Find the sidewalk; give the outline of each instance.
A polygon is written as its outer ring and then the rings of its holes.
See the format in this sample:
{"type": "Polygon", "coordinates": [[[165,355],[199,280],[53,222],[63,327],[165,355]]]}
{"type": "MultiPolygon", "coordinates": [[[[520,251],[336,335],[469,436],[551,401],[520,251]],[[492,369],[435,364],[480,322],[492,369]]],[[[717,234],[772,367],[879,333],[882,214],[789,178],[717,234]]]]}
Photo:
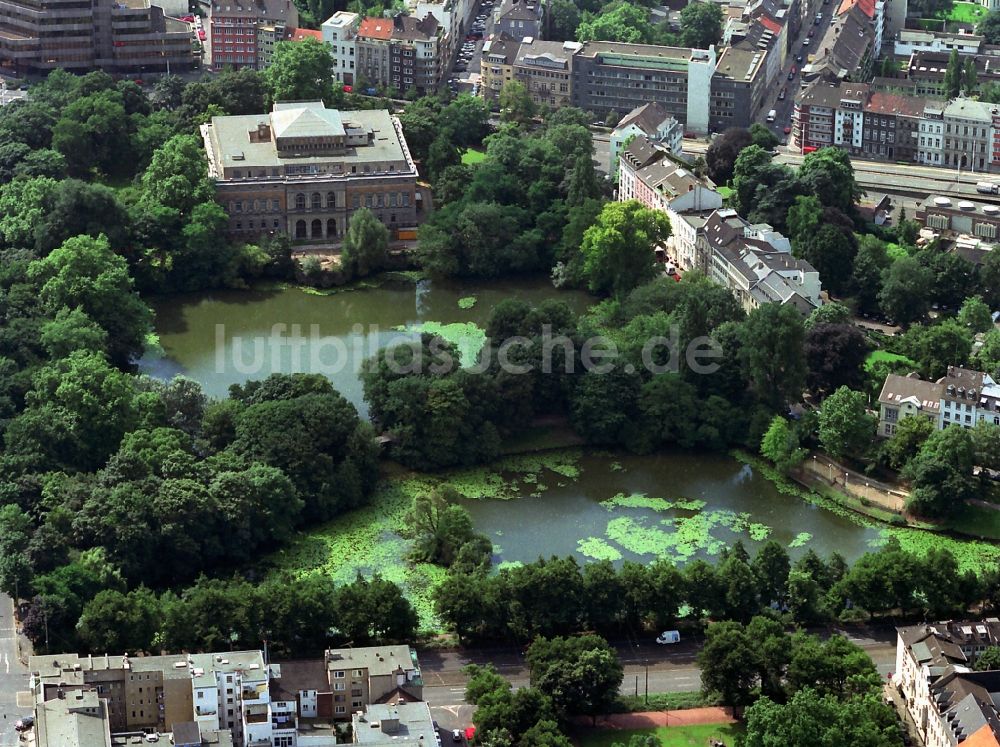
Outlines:
{"type": "MultiPolygon", "coordinates": [[[[628,713],[599,716],[596,723],[596,728],[633,730],[671,726],[683,726],[709,724],[736,723],[736,719],[732,715],[731,709],[723,707],[706,707],[682,710],[628,713]]],[[[594,725],[589,717],[580,717],[573,720],[582,726],[590,727],[594,725]]]]}
{"type": "Polygon", "coordinates": [[[888,485],[870,477],[851,470],[822,454],[815,453],[806,459],[799,469],[814,480],[819,480],[828,486],[848,493],[894,513],[903,514],[908,493],[895,486],[888,485]]]}

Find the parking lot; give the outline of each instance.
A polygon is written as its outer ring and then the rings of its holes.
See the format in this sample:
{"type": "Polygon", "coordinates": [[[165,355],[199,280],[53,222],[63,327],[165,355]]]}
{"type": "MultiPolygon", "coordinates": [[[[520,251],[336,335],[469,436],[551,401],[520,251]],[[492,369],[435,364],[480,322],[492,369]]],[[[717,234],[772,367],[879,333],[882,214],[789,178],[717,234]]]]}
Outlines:
{"type": "Polygon", "coordinates": [[[476,14],[459,47],[448,82],[448,86],[452,93],[469,93],[478,94],[481,55],[484,42],[492,33],[494,22],[493,18],[494,0],[485,0],[477,6],[476,14]]]}

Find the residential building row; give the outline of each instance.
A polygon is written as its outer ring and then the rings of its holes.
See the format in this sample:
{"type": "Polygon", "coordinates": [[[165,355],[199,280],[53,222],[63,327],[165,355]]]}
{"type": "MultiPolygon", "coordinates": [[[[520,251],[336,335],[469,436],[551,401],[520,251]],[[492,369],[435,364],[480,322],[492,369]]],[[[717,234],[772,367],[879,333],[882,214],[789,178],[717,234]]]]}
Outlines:
{"type": "Polygon", "coordinates": [[[896,664],[892,682],[901,696],[925,747],[998,747],[1000,743],[1000,670],[974,671],[975,659],[988,648],[1000,645],[1000,619],[988,618],[982,621],[948,621],[897,628],[896,664]]]}
{"type": "Polygon", "coordinates": [[[887,438],[894,435],[900,421],[908,417],[925,417],[939,430],[955,425],[971,429],[981,422],[1000,425],[1000,387],[991,374],[959,367],[951,366],[944,377],[932,382],[923,380],[915,372],[905,375],[891,374],[887,376],[879,396],[879,414],[878,435],[887,438]]]}
{"type": "Polygon", "coordinates": [[[343,111],[327,109],[322,101],[308,102],[276,103],[271,113],[240,116],[217,116],[201,127],[210,178],[214,180],[217,200],[229,217],[228,231],[231,236],[249,238],[259,234],[285,233],[294,241],[339,243],[355,210],[368,208],[391,230],[415,227],[419,199],[416,167],[411,157],[398,119],[385,110],[343,111]]]}
{"type": "Polygon", "coordinates": [[[27,0],[0,0],[0,67],[16,74],[44,74],[55,69],[83,72],[100,69],[110,72],[130,72],[143,70],[181,72],[192,67],[196,59],[193,47],[193,37],[188,25],[165,14],[163,9],[147,0],[94,0],[82,3],[77,0],[48,0],[44,3],[27,0]]]}
{"type": "Polygon", "coordinates": [[[270,663],[261,650],[158,656],[82,656],[67,654],[31,657],[29,661],[31,694],[35,713],[36,747],[107,747],[131,739],[158,741],[161,734],[175,746],[226,745],[233,747],[331,747],[337,743],[338,723],[352,722],[354,743],[381,746],[411,740],[434,745],[436,733],[427,704],[422,701],[422,682],[416,651],[404,645],[326,651],[323,659],[270,663]]]}
{"type": "MultiPolygon", "coordinates": [[[[752,224],[730,209],[724,208],[722,197],[710,180],[698,176],[664,144],[644,134],[634,136],[618,157],[618,197],[619,201],[636,200],[651,209],[664,212],[670,219],[672,231],[663,252],[663,259],[681,271],[699,271],[730,290],[747,312],[768,303],[790,304],[806,315],[823,303],[820,275],[808,262],[792,256],[790,241],[768,224],[752,224]]],[[[630,127],[642,120],[641,114],[629,113],[630,127]]]]}
{"type": "Polygon", "coordinates": [[[822,147],[835,146],[848,151],[851,155],[871,160],[915,163],[988,172],[1000,169],[1000,109],[997,105],[962,97],[947,101],[937,101],[919,97],[875,90],[867,83],[838,82],[817,79],[796,95],[793,113],[791,142],[800,152],[807,153],[822,147]]]}

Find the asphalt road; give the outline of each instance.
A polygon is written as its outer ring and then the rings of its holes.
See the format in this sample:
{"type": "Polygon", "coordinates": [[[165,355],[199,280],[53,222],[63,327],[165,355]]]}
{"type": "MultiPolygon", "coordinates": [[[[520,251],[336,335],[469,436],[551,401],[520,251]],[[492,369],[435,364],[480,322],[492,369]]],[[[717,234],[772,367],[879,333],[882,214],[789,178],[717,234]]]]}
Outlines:
{"type": "Polygon", "coordinates": [[[12,747],[18,744],[18,737],[14,729],[14,723],[20,717],[31,714],[31,709],[17,708],[17,693],[28,689],[28,669],[21,662],[18,656],[16,632],[14,628],[13,602],[7,595],[0,595],[0,717],[0,747],[12,747]]]}
{"type": "Polygon", "coordinates": [[[788,53],[785,65],[758,116],[763,124],[770,109],[776,109],[776,118],[774,123],[765,123],[782,142],[787,142],[790,137],[783,129],[791,127],[795,96],[801,86],[801,67],[808,62],[808,55],[815,52],[823,35],[832,21],[834,4],[819,4],[819,11],[823,16],[821,23],[817,25],[812,15],[803,20],[798,39],[794,41],[788,53]],[[786,93],[785,98],[779,100],[779,94],[783,89],[786,93]],[[801,63],[796,60],[799,54],[803,59],[801,63]],[[792,66],[797,71],[790,77],[792,66]],[[808,34],[812,30],[814,35],[810,38],[808,34]]]}
{"type": "MultiPolygon", "coordinates": [[[[459,60],[453,61],[450,77],[458,79],[458,90],[462,93],[467,93],[471,91],[473,82],[479,80],[481,73],[481,60],[483,44],[493,33],[494,26],[493,11],[495,5],[484,6],[479,2],[472,18],[474,24],[476,15],[486,13],[485,28],[483,38],[476,41],[472,56],[466,64],[467,70],[458,73],[453,69],[459,60]]],[[[459,47],[465,43],[464,38],[459,47]]]]}
{"type": "MultiPolygon", "coordinates": [[[[471,724],[474,707],[464,703],[464,687],[467,679],[460,669],[471,663],[481,664],[492,663],[515,688],[529,685],[529,672],[519,649],[507,647],[475,650],[420,651],[419,655],[424,683],[424,697],[442,728],[462,728],[471,724]]],[[[624,667],[624,676],[621,691],[625,696],[647,693],[646,677],[648,669],[648,693],[697,691],[700,687],[700,671],[695,660],[702,640],[692,638],[671,646],[658,646],[651,642],[644,642],[636,646],[627,641],[614,643],[624,667]]],[[[870,656],[883,678],[894,670],[896,633],[892,627],[855,629],[843,633],[870,656]]]]}

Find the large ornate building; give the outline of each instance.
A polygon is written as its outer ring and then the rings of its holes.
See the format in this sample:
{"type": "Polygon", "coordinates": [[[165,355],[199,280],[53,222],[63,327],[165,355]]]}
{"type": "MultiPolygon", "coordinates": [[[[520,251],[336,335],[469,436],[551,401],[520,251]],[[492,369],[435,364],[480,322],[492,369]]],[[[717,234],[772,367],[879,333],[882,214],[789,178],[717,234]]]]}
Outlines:
{"type": "Polygon", "coordinates": [[[386,110],[342,111],[327,109],[322,101],[277,103],[270,114],[215,117],[201,129],[209,163],[209,174],[216,181],[217,199],[229,215],[229,232],[235,236],[250,236],[263,233],[286,232],[295,241],[338,242],[355,210],[367,206],[390,229],[412,227],[416,224],[417,171],[407,147],[399,121],[386,110]]]}

